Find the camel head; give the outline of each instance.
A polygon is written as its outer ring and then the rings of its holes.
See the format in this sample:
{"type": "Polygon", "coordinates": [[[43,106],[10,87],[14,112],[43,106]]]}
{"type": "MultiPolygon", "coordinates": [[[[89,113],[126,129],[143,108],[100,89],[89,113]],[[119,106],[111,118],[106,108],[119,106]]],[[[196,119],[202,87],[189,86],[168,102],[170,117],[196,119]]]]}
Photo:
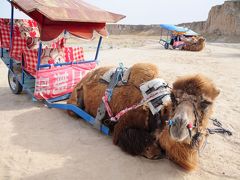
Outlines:
{"type": "Polygon", "coordinates": [[[208,119],[212,112],[212,106],[215,99],[219,94],[220,92],[211,81],[206,77],[202,75],[195,75],[193,76],[187,76],[180,78],[174,82],[172,91],[173,109],[171,117],[171,123],[169,127],[169,131],[171,138],[177,141],[183,141],[189,137],[191,138],[192,133],[199,132],[201,128],[203,129],[207,127],[208,119]]]}
{"type": "Polygon", "coordinates": [[[206,39],[204,37],[200,36],[198,39],[198,41],[201,45],[201,43],[205,43],[206,39]]]}

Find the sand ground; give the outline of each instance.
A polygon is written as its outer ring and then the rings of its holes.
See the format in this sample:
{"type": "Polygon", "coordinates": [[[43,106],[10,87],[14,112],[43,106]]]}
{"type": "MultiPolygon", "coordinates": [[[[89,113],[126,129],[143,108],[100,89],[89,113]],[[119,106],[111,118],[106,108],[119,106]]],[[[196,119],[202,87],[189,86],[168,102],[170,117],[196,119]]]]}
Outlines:
{"type": "Polygon", "coordinates": [[[109,65],[117,65],[122,61],[126,67],[138,62],[148,62],[156,64],[160,68],[162,77],[171,84],[178,76],[189,74],[203,73],[213,80],[222,92],[216,102],[215,111],[213,117],[217,118],[223,123],[224,127],[228,128],[233,132],[233,136],[229,137],[220,135],[211,135],[208,140],[208,144],[202,153],[200,159],[200,166],[198,170],[191,173],[187,173],[167,159],[151,161],[141,157],[133,157],[121,151],[118,147],[113,145],[110,137],[108,137],[98,132],[82,120],[76,120],[70,117],[63,111],[56,109],[49,109],[40,103],[32,102],[30,97],[26,94],[17,95],[13,95],[8,87],[7,78],[7,69],[1,61],[0,64],[0,180],[6,180],[15,179],[38,180],[47,179],[51,180],[98,179],[113,180],[126,180],[143,179],[143,180],[168,179],[239,179],[240,175],[240,104],[240,44],[214,44],[208,43],[205,49],[201,52],[188,52],[173,50],[165,50],[158,43],[158,37],[114,36],[106,40],[103,49],[100,53],[100,66],[109,65]]]}

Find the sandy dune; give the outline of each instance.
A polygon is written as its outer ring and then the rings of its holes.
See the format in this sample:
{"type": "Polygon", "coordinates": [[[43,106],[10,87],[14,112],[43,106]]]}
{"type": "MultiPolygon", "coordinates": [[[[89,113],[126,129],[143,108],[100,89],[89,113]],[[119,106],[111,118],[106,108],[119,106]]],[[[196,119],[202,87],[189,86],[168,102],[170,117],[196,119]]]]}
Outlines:
{"type": "Polygon", "coordinates": [[[174,81],[176,77],[187,74],[202,73],[213,79],[217,86],[221,89],[221,93],[216,103],[214,117],[218,118],[223,124],[233,132],[233,136],[229,137],[220,135],[211,135],[208,140],[208,144],[202,153],[200,159],[200,166],[198,170],[191,173],[187,173],[167,159],[151,161],[141,157],[133,157],[123,152],[117,147],[112,144],[111,138],[104,135],[98,132],[85,122],[80,120],[75,120],[70,117],[63,111],[55,109],[48,109],[41,103],[32,102],[30,97],[26,94],[22,94],[17,96],[12,94],[8,86],[7,79],[7,69],[4,64],[0,62],[0,142],[0,180],[17,179],[31,180],[54,179],[62,180],[69,179],[104,179],[108,180],[117,179],[127,179],[131,180],[138,179],[148,180],[163,179],[239,179],[240,175],[240,125],[239,121],[240,115],[240,44],[207,44],[206,48],[201,52],[188,52],[173,50],[165,50],[158,43],[158,37],[141,37],[139,41],[136,36],[120,36],[107,39],[103,49],[100,53],[101,65],[117,65],[121,61],[127,66],[131,65],[137,62],[150,62],[158,65],[161,71],[162,77],[170,83],[174,81]]]}

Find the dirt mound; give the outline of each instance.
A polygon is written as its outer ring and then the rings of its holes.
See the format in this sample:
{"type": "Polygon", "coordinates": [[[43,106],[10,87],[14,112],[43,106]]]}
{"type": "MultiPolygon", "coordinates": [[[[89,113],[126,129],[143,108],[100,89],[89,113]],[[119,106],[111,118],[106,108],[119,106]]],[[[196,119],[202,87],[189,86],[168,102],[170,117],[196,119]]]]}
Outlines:
{"type": "Polygon", "coordinates": [[[197,32],[202,34],[206,37],[208,41],[229,42],[240,42],[240,2],[239,0],[237,1],[225,1],[224,4],[212,7],[209,13],[208,18],[206,21],[187,23],[180,24],[180,25],[191,28],[197,32]]]}
{"type": "Polygon", "coordinates": [[[160,35],[160,33],[161,29],[159,25],[132,25],[114,24],[108,24],[107,27],[109,33],[115,35],[127,35],[131,34],[132,35],[152,35],[152,36],[156,35],[160,35]]]}
{"type": "Polygon", "coordinates": [[[227,1],[222,5],[213,6],[209,13],[208,19],[207,19],[205,27],[205,31],[211,34],[215,34],[216,33],[220,35],[236,35],[240,36],[240,1],[227,1]]]}

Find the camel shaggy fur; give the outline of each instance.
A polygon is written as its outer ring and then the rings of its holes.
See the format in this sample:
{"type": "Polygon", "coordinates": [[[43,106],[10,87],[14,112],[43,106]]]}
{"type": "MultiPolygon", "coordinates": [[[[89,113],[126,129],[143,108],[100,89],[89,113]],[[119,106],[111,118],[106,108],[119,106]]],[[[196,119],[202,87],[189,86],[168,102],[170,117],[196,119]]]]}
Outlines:
{"type": "MultiPolygon", "coordinates": [[[[161,150],[158,146],[154,140],[154,137],[151,133],[152,128],[156,121],[152,115],[148,107],[142,106],[134,110],[130,111],[122,116],[114,127],[110,127],[113,132],[113,143],[119,146],[123,150],[133,155],[142,155],[148,158],[152,159],[157,158],[161,154],[161,150]]],[[[118,86],[114,88],[112,98],[109,104],[111,108],[113,114],[116,114],[127,107],[130,107],[135,104],[139,103],[142,99],[142,95],[139,86],[143,83],[156,78],[159,76],[159,70],[155,65],[151,64],[140,63],[132,66],[128,81],[126,85],[122,86],[118,86]]],[[[74,104],[80,107],[85,109],[85,111],[95,117],[99,106],[108,84],[104,83],[100,83],[100,79],[103,74],[113,67],[101,67],[91,72],[84,77],[81,82],[77,84],[68,102],[70,104],[74,104]]],[[[70,112],[68,113],[71,115],[74,113],[70,112]]]]}
{"type": "Polygon", "coordinates": [[[172,112],[169,118],[175,123],[171,126],[167,126],[161,131],[155,132],[160,145],[166,152],[167,156],[172,160],[188,171],[196,169],[198,162],[198,149],[202,147],[207,135],[206,129],[208,124],[208,120],[212,113],[213,103],[220,91],[216,88],[212,81],[206,77],[202,75],[196,75],[192,76],[188,76],[180,78],[174,82],[172,92],[173,98],[173,102],[171,106],[172,112]],[[190,138],[189,133],[188,125],[191,124],[197,126],[192,129],[193,136],[190,138]],[[196,139],[193,142],[194,134],[196,139]],[[199,136],[196,136],[198,132],[199,136]]]}
{"type": "Polygon", "coordinates": [[[191,38],[193,39],[190,41],[185,41],[183,40],[185,44],[182,48],[182,50],[191,51],[199,51],[203,50],[203,49],[205,46],[205,38],[204,38],[200,36],[200,37],[191,38]]]}

